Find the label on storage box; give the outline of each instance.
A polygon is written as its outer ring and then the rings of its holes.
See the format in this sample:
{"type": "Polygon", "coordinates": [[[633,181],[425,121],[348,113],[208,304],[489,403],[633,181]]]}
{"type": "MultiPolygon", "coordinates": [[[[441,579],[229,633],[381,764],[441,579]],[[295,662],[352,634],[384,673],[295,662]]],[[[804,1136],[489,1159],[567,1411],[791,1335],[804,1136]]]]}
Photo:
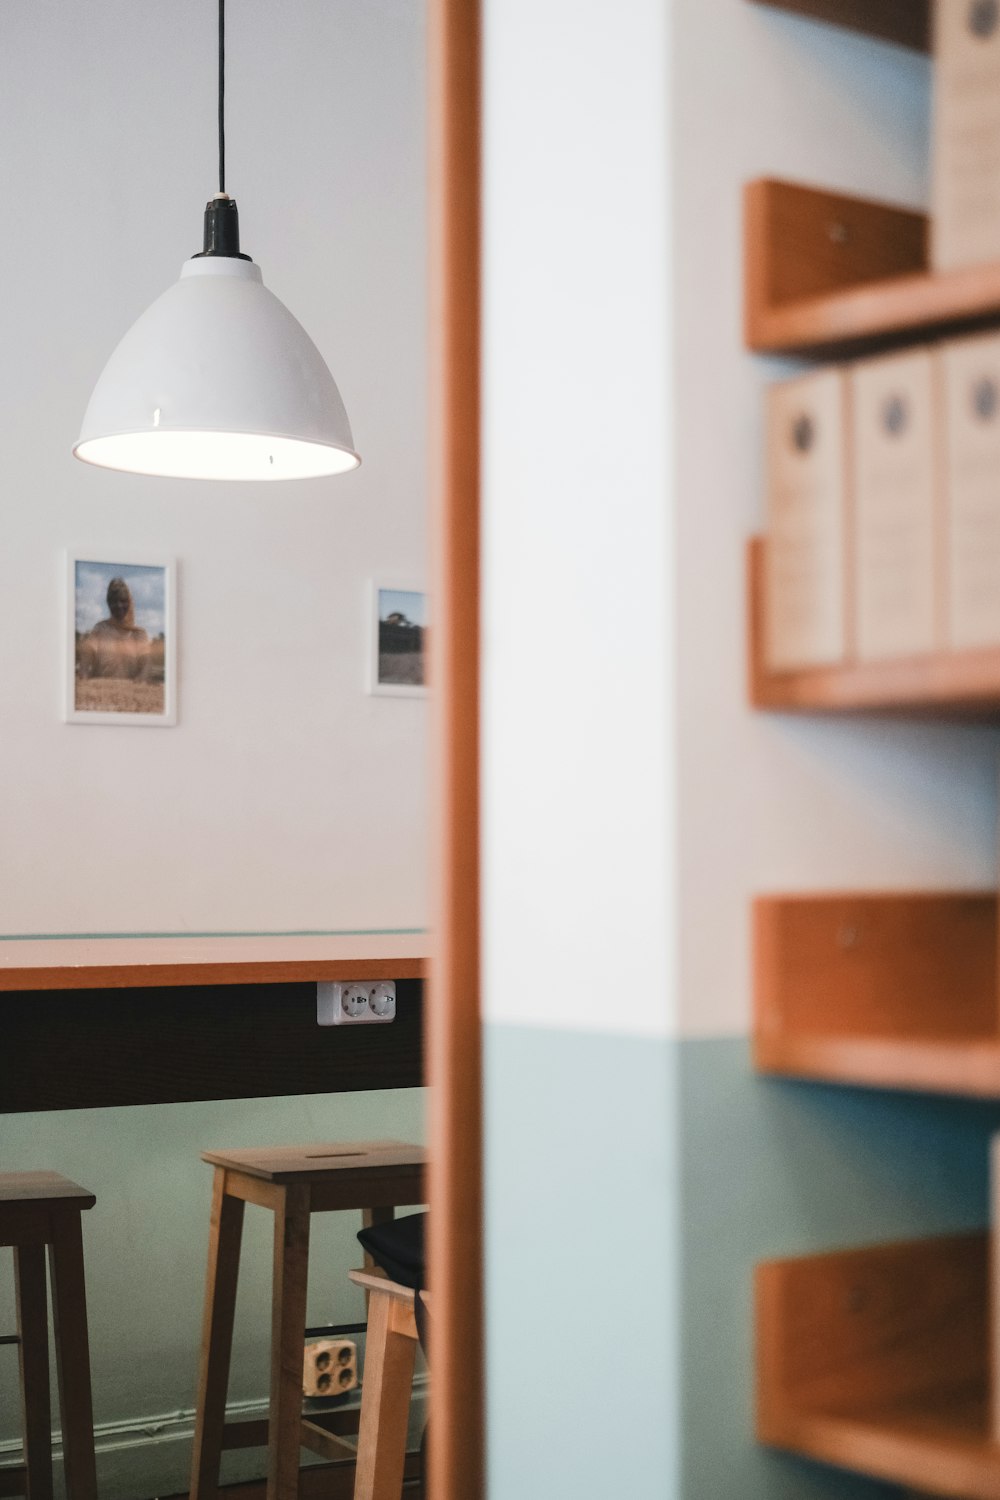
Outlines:
{"type": "Polygon", "coordinates": [[[940,586],[943,544],[937,471],[940,418],[935,358],[928,349],[857,364],[852,373],[852,437],[855,551],[856,649],[860,661],[929,653],[940,644],[940,586]]]}
{"type": "Polygon", "coordinates": [[[1000,335],[961,340],[943,347],[941,354],[944,382],[946,475],[945,479],[949,564],[947,644],[955,649],[1000,645],[1000,335]]]}

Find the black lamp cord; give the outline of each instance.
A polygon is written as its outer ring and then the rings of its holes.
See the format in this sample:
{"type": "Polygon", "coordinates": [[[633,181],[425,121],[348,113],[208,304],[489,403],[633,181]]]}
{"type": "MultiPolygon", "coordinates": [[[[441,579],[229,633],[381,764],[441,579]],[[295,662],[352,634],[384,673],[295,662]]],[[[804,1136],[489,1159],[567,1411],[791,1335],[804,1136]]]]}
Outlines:
{"type": "Polygon", "coordinates": [[[219,190],[208,202],[205,209],[203,249],[199,255],[235,258],[250,261],[251,257],[240,251],[238,211],[236,203],[225,191],[225,130],[224,113],[225,91],[225,0],[218,0],[218,133],[219,155],[219,190]]]}
{"type": "Polygon", "coordinates": [[[219,195],[225,195],[225,135],[224,112],[225,80],[225,0],[219,0],[218,11],[218,127],[219,149],[219,195]]]}

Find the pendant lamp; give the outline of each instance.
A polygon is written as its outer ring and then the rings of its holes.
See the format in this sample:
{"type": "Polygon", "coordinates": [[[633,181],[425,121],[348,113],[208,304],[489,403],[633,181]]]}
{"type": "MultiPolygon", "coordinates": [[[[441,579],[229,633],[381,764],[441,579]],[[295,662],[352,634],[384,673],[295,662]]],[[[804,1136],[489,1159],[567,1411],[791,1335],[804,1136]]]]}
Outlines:
{"type": "Polygon", "coordinates": [[[225,0],[219,0],[219,191],[206,205],[204,221],[204,249],[183,264],[180,279],[144,312],[115,349],[94,388],[73,453],[83,461],[114,470],[191,479],[270,480],[318,477],[346,472],[360,464],[344,404],[332,376],[316,346],[285,306],[263,285],[260,269],[240,250],[237,204],[225,191],[224,81],[225,73],[225,0]]]}

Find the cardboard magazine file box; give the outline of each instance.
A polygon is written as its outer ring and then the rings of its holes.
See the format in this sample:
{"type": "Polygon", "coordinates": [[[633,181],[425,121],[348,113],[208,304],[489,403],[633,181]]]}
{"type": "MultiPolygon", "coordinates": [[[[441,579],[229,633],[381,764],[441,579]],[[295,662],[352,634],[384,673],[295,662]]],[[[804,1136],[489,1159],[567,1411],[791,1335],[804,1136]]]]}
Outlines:
{"type": "Polygon", "coordinates": [[[933,124],[930,259],[933,270],[945,271],[1000,259],[1000,7],[995,0],[934,0],[933,124]]]}
{"type": "Polygon", "coordinates": [[[829,369],[769,387],[766,399],[766,453],[767,533],[765,553],[764,648],[768,669],[778,671],[843,662],[848,654],[847,562],[848,504],[846,489],[847,378],[841,369],[829,369]]]}
{"type": "Polygon", "coordinates": [[[952,649],[1000,646],[1000,334],[954,341],[941,349],[944,396],[945,494],[948,576],[945,642],[952,649]]]}
{"type": "Polygon", "coordinates": [[[936,355],[926,348],[859,363],[852,371],[852,486],[855,510],[855,640],[858,660],[869,661],[931,653],[942,645],[943,525],[939,476],[941,415],[939,367],[936,355]]]}

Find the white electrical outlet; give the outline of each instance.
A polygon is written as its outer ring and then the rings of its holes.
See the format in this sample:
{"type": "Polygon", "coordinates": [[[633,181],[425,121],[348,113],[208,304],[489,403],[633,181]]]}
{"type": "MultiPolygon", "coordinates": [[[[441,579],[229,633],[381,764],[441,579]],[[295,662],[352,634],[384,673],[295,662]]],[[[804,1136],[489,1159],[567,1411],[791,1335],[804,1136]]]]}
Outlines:
{"type": "Polygon", "coordinates": [[[362,983],[349,983],[342,985],[341,994],[340,1017],[341,1021],[359,1021],[366,1017],[368,1010],[368,990],[366,985],[362,983]]]}
{"type": "Polygon", "coordinates": [[[395,1018],[396,1002],[395,981],[381,981],[369,987],[368,996],[369,1008],[374,1018],[380,1021],[390,1021],[395,1018]]]}
{"type": "Polygon", "coordinates": [[[370,1023],[383,1024],[394,1020],[396,1013],[396,989],[394,981],[356,981],[352,982],[318,982],[317,987],[317,1021],[319,1025],[348,1025],[370,1023]]]}

